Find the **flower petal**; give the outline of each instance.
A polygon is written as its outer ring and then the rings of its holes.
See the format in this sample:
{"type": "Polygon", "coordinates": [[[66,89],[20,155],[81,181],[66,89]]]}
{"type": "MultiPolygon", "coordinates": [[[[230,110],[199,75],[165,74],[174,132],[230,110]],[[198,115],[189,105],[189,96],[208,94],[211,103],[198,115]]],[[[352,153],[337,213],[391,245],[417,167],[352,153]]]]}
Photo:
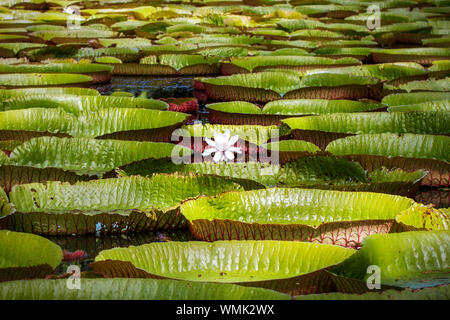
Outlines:
{"type": "Polygon", "coordinates": [[[238,141],[239,137],[240,136],[236,135],[232,137],[231,137],[228,142],[228,143],[231,147],[233,145],[238,141]]]}
{"type": "Polygon", "coordinates": [[[223,159],[223,153],[221,152],[216,152],[213,158],[213,161],[217,163],[218,162],[222,161],[223,159]]]}
{"type": "Polygon", "coordinates": [[[220,132],[214,132],[213,137],[214,135],[214,140],[217,142],[220,138],[222,135],[220,132]]]}
{"type": "Polygon", "coordinates": [[[240,154],[242,153],[242,151],[240,147],[231,147],[227,149],[230,151],[235,152],[237,153],[240,154]]]}
{"type": "Polygon", "coordinates": [[[226,150],[228,151],[225,151],[225,156],[226,160],[225,158],[226,162],[228,160],[232,160],[234,159],[234,155],[233,152],[229,151],[231,150],[226,150]]]}
{"type": "Polygon", "coordinates": [[[220,134],[215,134],[214,137],[216,145],[216,146],[220,144],[225,144],[228,140],[225,136],[219,133],[220,134]]]}
{"type": "Polygon", "coordinates": [[[214,152],[217,152],[217,149],[213,148],[207,148],[207,150],[206,148],[202,154],[202,156],[208,156],[214,152]]]}
{"type": "Polygon", "coordinates": [[[214,147],[216,146],[215,141],[212,140],[206,137],[205,140],[206,143],[210,146],[214,147]]]}

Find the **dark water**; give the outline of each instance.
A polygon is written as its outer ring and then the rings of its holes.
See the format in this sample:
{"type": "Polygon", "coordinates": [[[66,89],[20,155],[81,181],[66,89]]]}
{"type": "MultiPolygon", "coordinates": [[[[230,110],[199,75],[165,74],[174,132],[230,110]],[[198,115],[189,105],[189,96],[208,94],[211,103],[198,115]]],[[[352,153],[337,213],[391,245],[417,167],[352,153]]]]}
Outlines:
{"type": "Polygon", "coordinates": [[[148,98],[166,98],[173,97],[177,98],[186,97],[193,97],[193,85],[194,77],[152,77],[132,76],[120,77],[114,77],[110,83],[92,86],[92,88],[97,89],[101,94],[108,95],[116,91],[130,92],[135,96],[139,96],[142,92],[146,92],[148,98]]]}
{"type": "Polygon", "coordinates": [[[190,241],[194,240],[189,230],[183,230],[169,230],[137,233],[133,234],[114,235],[94,236],[96,235],[78,236],[46,236],[46,238],[59,245],[64,250],[70,252],[74,252],[78,250],[83,250],[85,255],[82,259],[73,261],[64,261],[57,269],[55,273],[60,274],[66,273],[66,271],[69,266],[74,264],[80,266],[81,271],[91,271],[88,264],[92,263],[100,251],[120,247],[138,246],[148,243],[156,242],[179,241],[190,241]]]}

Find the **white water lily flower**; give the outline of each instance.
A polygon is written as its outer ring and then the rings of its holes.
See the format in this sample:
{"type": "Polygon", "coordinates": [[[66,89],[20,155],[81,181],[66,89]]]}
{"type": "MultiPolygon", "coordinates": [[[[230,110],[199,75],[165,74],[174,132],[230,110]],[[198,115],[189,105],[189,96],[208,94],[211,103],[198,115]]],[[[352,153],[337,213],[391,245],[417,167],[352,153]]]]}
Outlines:
{"type": "Polygon", "coordinates": [[[76,11],[71,7],[66,7],[64,8],[63,9],[63,13],[65,13],[70,14],[70,15],[74,13],[76,11]]]}
{"type": "Polygon", "coordinates": [[[237,147],[233,147],[239,138],[238,134],[230,138],[230,131],[226,130],[223,134],[215,132],[214,135],[214,141],[208,138],[204,139],[211,148],[207,148],[202,154],[202,156],[208,156],[214,153],[213,162],[232,161],[235,157],[234,153],[242,154],[241,148],[237,147]]]}

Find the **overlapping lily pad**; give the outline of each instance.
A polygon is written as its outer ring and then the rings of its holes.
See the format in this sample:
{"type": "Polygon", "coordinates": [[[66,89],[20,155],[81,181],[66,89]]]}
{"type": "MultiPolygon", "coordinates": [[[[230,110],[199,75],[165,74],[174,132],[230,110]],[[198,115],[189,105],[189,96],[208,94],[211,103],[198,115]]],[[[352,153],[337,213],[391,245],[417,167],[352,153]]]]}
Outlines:
{"type": "MultiPolygon", "coordinates": [[[[389,84],[394,85],[413,80],[421,80],[426,78],[427,74],[427,69],[416,63],[385,63],[381,64],[369,64],[358,66],[343,67],[330,69],[325,70],[329,73],[350,74],[356,76],[374,77],[381,80],[389,81],[389,84]]],[[[325,72],[321,70],[312,70],[307,73],[325,72]]]]}
{"type": "Polygon", "coordinates": [[[365,289],[357,285],[353,288],[340,288],[335,282],[331,281],[332,276],[326,271],[330,266],[340,263],[355,253],[355,250],[330,245],[285,241],[238,241],[219,241],[211,243],[199,242],[184,242],[154,243],[128,248],[116,248],[100,252],[91,266],[96,272],[102,273],[109,277],[136,277],[167,278],[197,282],[212,282],[233,283],[251,287],[260,287],[280,291],[291,294],[298,294],[327,292],[339,290],[360,292],[365,289]]]}
{"type": "Polygon", "coordinates": [[[173,131],[184,123],[188,116],[182,113],[134,108],[106,108],[95,111],[83,111],[76,116],[59,108],[45,109],[41,107],[0,112],[0,139],[7,140],[25,141],[34,137],[46,135],[64,137],[76,137],[144,141],[152,141],[169,142],[173,131]]]}
{"type": "Polygon", "coordinates": [[[448,58],[450,55],[450,49],[446,48],[406,48],[402,49],[384,49],[373,51],[372,56],[374,61],[378,63],[389,62],[416,62],[425,65],[431,65],[433,61],[442,60],[448,58]]]}
{"type": "Polygon", "coordinates": [[[128,300],[201,300],[288,300],[289,296],[281,293],[266,289],[246,287],[230,284],[193,283],[187,281],[144,279],[81,279],[81,290],[68,289],[66,279],[59,280],[45,280],[13,281],[0,284],[0,296],[2,300],[86,300],[90,299],[109,300],[117,300],[121,299],[128,300]]]}
{"type": "Polygon", "coordinates": [[[407,171],[413,171],[419,168],[426,169],[429,173],[426,178],[422,181],[422,185],[435,186],[448,186],[450,179],[449,149],[450,137],[446,136],[411,134],[401,134],[403,135],[384,133],[386,134],[366,134],[354,136],[336,140],[331,142],[325,150],[335,155],[360,162],[365,169],[372,171],[383,167],[390,168],[400,168],[407,171]]]}
{"type": "Polygon", "coordinates": [[[415,104],[426,103],[437,101],[441,101],[445,104],[445,100],[450,100],[450,92],[413,92],[411,93],[402,93],[392,94],[387,96],[383,98],[382,103],[387,104],[389,107],[409,105],[415,104]]]}
{"type": "Polygon", "coordinates": [[[155,55],[142,58],[139,63],[114,64],[114,69],[113,73],[117,75],[148,75],[155,76],[162,75],[166,76],[177,75],[214,75],[220,73],[219,57],[211,57],[200,55],[174,54],[166,54],[158,56],[155,55]]]}
{"type": "Polygon", "coordinates": [[[47,93],[43,90],[36,91],[31,89],[27,90],[18,89],[16,90],[6,90],[0,93],[4,97],[1,108],[3,110],[25,109],[32,108],[59,108],[63,109],[67,112],[78,115],[84,112],[97,112],[109,108],[140,108],[147,109],[164,110],[168,108],[168,104],[159,100],[138,98],[111,96],[100,96],[97,91],[86,91],[62,92],[47,90],[47,93]]]}
{"type": "Polygon", "coordinates": [[[257,56],[253,57],[231,58],[229,62],[222,63],[222,75],[228,75],[238,73],[260,72],[270,68],[289,69],[301,71],[317,68],[324,68],[328,67],[330,68],[344,65],[358,65],[359,61],[353,58],[346,58],[336,59],[308,56],[257,56]]]}
{"type": "Polygon", "coordinates": [[[52,242],[42,237],[26,233],[16,232],[5,230],[0,230],[0,282],[5,281],[24,279],[43,278],[54,271],[54,270],[60,263],[62,259],[62,251],[60,247],[52,242]]]}
{"type": "MultiPolygon", "coordinates": [[[[95,175],[100,176],[116,168],[126,164],[150,158],[163,158],[185,153],[190,151],[182,147],[166,143],[108,140],[99,140],[84,138],[71,138],[42,137],[29,140],[13,149],[9,156],[0,152],[0,160],[2,164],[2,170],[6,170],[4,174],[9,175],[9,167],[28,167],[36,169],[59,169],[73,172],[79,175],[95,175]]],[[[16,181],[16,179],[7,179],[3,181],[16,181]]],[[[28,173],[23,176],[34,176],[28,173]]],[[[46,179],[45,175],[42,179],[46,179]]]]}
{"type": "Polygon", "coordinates": [[[446,300],[450,299],[450,285],[442,285],[442,286],[420,289],[421,290],[406,289],[401,291],[395,290],[388,290],[381,292],[370,292],[362,294],[329,293],[321,294],[316,294],[296,296],[295,300],[446,300]]]}
{"type": "Polygon", "coordinates": [[[185,199],[201,195],[213,195],[226,191],[243,189],[240,185],[229,180],[210,176],[155,175],[149,178],[137,176],[78,182],[74,184],[55,182],[24,184],[14,186],[9,194],[10,201],[14,206],[16,211],[8,217],[7,223],[9,229],[48,235],[69,234],[122,233],[161,229],[174,229],[186,227],[186,220],[178,213],[178,205],[185,199]]]}
{"type": "Polygon", "coordinates": [[[384,235],[375,235],[368,237],[363,241],[362,248],[354,255],[332,270],[337,273],[362,280],[368,278],[367,267],[370,265],[377,265],[380,269],[380,283],[385,284],[416,289],[444,284],[448,284],[449,263],[448,248],[450,241],[450,231],[413,231],[394,234],[384,235]]]}
{"type": "Polygon", "coordinates": [[[384,94],[398,93],[405,92],[446,92],[450,91],[450,78],[445,78],[437,80],[432,79],[421,81],[414,81],[399,85],[399,86],[384,85],[383,92],[384,90],[384,94]]]}
{"type": "Polygon", "coordinates": [[[5,100],[12,98],[19,98],[24,96],[37,95],[43,95],[45,94],[58,96],[59,95],[74,95],[99,96],[100,94],[97,90],[88,88],[68,87],[42,87],[40,88],[30,88],[12,89],[8,90],[2,89],[0,91],[0,98],[2,102],[5,100]]]}
{"type": "Polygon", "coordinates": [[[295,138],[312,142],[323,149],[332,141],[348,136],[360,134],[374,134],[387,132],[396,133],[439,134],[450,135],[450,114],[447,112],[396,112],[392,113],[380,112],[372,113],[341,113],[285,119],[281,121],[290,127],[295,138]]]}
{"type": "Polygon", "coordinates": [[[450,219],[449,210],[447,209],[436,209],[431,206],[427,206],[422,206],[414,207],[402,213],[396,217],[396,221],[406,226],[411,230],[449,230],[450,219]]]}
{"type": "Polygon", "coordinates": [[[116,172],[121,176],[136,175],[136,174],[149,176],[157,172],[172,173],[184,173],[211,174],[236,179],[248,190],[266,187],[294,187],[328,189],[347,191],[360,191],[377,192],[411,196],[416,192],[420,182],[429,173],[423,170],[408,172],[399,169],[395,170],[379,169],[366,174],[361,166],[355,162],[331,157],[327,155],[314,154],[318,149],[307,143],[296,145],[292,146],[289,140],[283,140],[281,148],[283,151],[290,147],[289,151],[280,152],[279,158],[259,159],[259,162],[237,162],[225,163],[201,162],[182,164],[175,164],[169,159],[150,160],[139,161],[122,167],[116,172]],[[281,165],[268,163],[274,159],[279,160],[281,165]],[[283,141],[288,141],[287,146],[283,141]]]}
{"type": "Polygon", "coordinates": [[[266,102],[283,98],[286,99],[297,99],[301,98],[314,99],[354,99],[369,98],[377,94],[380,84],[379,80],[373,78],[340,74],[335,74],[321,73],[303,76],[299,73],[291,72],[272,71],[266,72],[247,74],[239,74],[214,78],[204,78],[198,79],[197,89],[203,88],[207,99],[212,100],[232,101],[237,100],[256,102],[266,102]]]}
{"type": "Polygon", "coordinates": [[[359,247],[362,241],[366,236],[377,233],[389,233],[395,226],[395,218],[400,212],[409,208],[415,204],[413,200],[407,198],[377,193],[330,191],[307,189],[276,188],[262,190],[239,192],[231,192],[211,198],[205,197],[185,202],[181,207],[181,211],[188,221],[191,231],[196,238],[209,241],[235,239],[273,239],[307,241],[334,244],[350,247],[359,247]]]}
{"type": "Polygon", "coordinates": [[[0,74],[17,73],[66,73],[83,74],[87,75],[91,77],[93,82],[96,83],[108,82],[111,78],[111,74],[112,68],[108,66],[99,64],[90,64],[82,63],[84,64],[68,63],[63,63],[59,64],[41,64],[43,65],[33,64],[0,65],[0,74]]]}
{"type": "Polygon", "coordinates": [[[55,86],[86,86],[92,83],[92,79],[90,76],[78,74],[54,73],[31,73],[23,74],[15,73],[13,74],[0,74],[0,87],[5,88],[28,88],[32,87],[55,86]]]}
{"type": "Polygon", "coordinates": [[[244,101],[222,102],[210,104],[206,106],[209,112],[209,118],[211,123],[240,125],[245,124],[254,125],[258,124],[265,125],[281,124],[282,119],[299,116],[345,112],[355,112],[383,110],[384,106],[375,102],[367,101],[337,100],[307,99],[300,99],[284,100],[273,101],[268,103],[262,108],[254,104],[244,101]]]}

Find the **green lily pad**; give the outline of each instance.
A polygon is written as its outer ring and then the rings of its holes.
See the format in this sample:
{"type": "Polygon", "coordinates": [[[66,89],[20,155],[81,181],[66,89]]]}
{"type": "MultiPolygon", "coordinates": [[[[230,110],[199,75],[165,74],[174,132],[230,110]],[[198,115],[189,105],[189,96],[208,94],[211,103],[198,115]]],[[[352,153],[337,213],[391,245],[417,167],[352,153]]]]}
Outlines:
{"type": "Polygon", "coordinates": [[[350,247],[358,247],[363,238],[372,233],[387,233],[394,225],[395,217],[401,212],[411,207],[415,203],[410,199],[397,196],[376,193],[331,191],[308,189],[286,188],[274,188],[270,189],[240,192],[231,192],[211,198],[205,197],[185,202],[181,207],[181,211],[188,221],[191,231],[196,238],[209,241],[235,239],[270,239],[306,241],[334,244],[350,247]]]}
{"type": "Polygon", "coordinates": [[[92,78],[89,76],[78,74],[54,73],[30,73],[24,74],[17,73],[13,74],[0,74],[0,87],[14,88],[19,87],[31,87],[54,86],[70,86],[87,85],[92,82],[92,78]]]}
{"type": "Polygon", "coordinates": [[[0,284],[0,296],[2,300],[88,300],[92,299],[109,300],[179,300],[288,300],[289,296],[281,293],[266,289],[246,287],[230,284],[194,283],[186,281],[145,279],[81,279],[81,290],[67,289],[67,278],[58,280],[36,280],[7,282],[0,284]]]}
{"type": "Polygon", "coordinates": [[[231,283],[254,287],[261,287],[293,294],[312,292],[322,292],[334,289],[333,285],[318,286],[314,281],[320,282],[326,273],[324,270],[343,261],[356,252],[352,250],[337,246],[288,241],[236,241],[219,241],[211,243],[201,242],[178,242],[145,244],[137,247],[117,248],[101,251],[91,266],[96,271],[111,277],[142,277],[167,278],[197,282],[216,282],[231,283]],[[159,257],[154,259],[149,257],[159,257]]]}
{"type": "Polygon", "coordinates": [[[49,274],[59,265],[62,260],[63,255],[60,247],[54,243],[42,237],[26,233],[16,232],[5,230],[0,230],[0,282],[23,279],[43,278],[49,274]]]}
{"type": "Polygon", "coordinates": [[[429,171],[428,175],[422,182],[423,185],[435,186],[447,186],[450,180],[449,171],[449,154],[448,149],[450,137],[446,136],[411,134],[396,134],[385,133],[381,134],[364,134],[344,138],[333,141],[327,146],[326,151],[338,156],[358,161],[367,170],[372,171],[383,167],[390,168],[400,168],[407,171],[414,171],[420,168],[429,171]]]}
{"type": "Polygon", "coordinates": [[[294,300],[450,300],[450,286],[448,285],[434,287],[421,289],[420,290],[406,289],[401,291],[395,290],[388,290],[381,292],[370,292],[362,294],[329,293],[296,296],[294,300]]]}
{"type": "Polygon", "coordinates": [[[416,289],[444,284],[448,284],[448,275],[450,271],[449,264],[449,258],[447,254],[450,241],[450,231],[413,231],[408,232],[380,235],[373,235],[365,239],[362,244],[362,248],[354,255],[332,270],[336,273],[358,279],[365,280],[370,276],[367,272],[367,267],[374,264],[380,268],[380,280],[382,284],[385,284],[416,289]]]}
{"type": "Polygon", "coordinates": [[[183,200],[201,195],[212,195],[231,190],[243,190],[240,185],[230,180],[211,176],[196,176],[166,175],[162,174],[147,178],[138,176],[87,181],[73,184],[50,181],[46,183],[23,184],[14,186],[9,194],[10,200],[16,210],[14,214],[8,216],[8,228],[16,230],[49,235],[70,234],[121,233],[161,229],[174,229],[186,227],[186,220],[178,213],[178,207],[183,200]]]}
{"type": "Polygon", "coordinates": [[[137,161],[149,158],[159,158],[170,157],[172,152],[185,150],[181,147],[166,143],[144,142],[112,140],[98,140],[83,138],[71,138],[42,137],[29,140],[18,146],[12,151],[9,157],[2,163],[3,165],[20,166],[39,168],[57,168],[72,171],[78,174],[101,175],[120,166],[137,161]]]}

